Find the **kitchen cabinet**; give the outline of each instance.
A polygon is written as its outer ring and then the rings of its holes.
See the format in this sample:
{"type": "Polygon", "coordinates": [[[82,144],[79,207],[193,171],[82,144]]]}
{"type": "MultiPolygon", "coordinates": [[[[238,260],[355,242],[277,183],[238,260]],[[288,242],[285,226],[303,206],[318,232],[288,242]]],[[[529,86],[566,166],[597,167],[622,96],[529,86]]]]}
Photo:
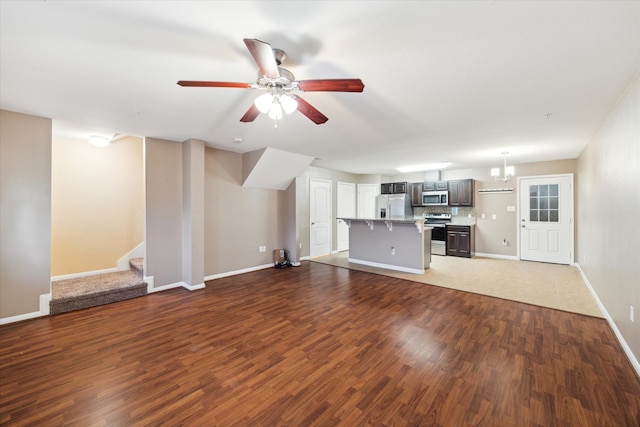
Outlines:
{"type": "Polygon", "coordinates": [[[396,182],[394,183],[385,183],[381,184],[381,194],[404,194],[408,193],[408,182],[396,182]]]}
{"type": "Polygon", "coordinates": [[[471,258],[475,255],[475,250],[474,225],[447,225],[446,228],[447,239],[446,244],[446,255],[471,258]]]}
{"type": "Polygon", "coordinates": [[[474,179],[464,179],[462,180],[458,180],[448,181],[449,201],[449,206],[465,206],[472,207],[474,204],[474,179]]]}
{"type": "Polygon", "coordinates": [[[421,206],[422,206],[422,199],[423,183],[419,182],[421,183],[411,183],[410,186],[410,191],[411,201],[412,207],[421,206]]]}
{"type": "Polygon", "coordinates": [[[423,185],[423,191],[447,191],[448,189],[448,185],[447,181],[437,181],[433,182],[424,182],[423,185]]]}

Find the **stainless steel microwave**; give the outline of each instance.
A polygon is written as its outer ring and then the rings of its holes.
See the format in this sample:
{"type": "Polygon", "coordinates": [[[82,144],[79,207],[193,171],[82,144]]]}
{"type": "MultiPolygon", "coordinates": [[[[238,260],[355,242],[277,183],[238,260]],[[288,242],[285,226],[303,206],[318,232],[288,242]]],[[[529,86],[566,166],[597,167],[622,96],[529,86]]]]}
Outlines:
{"type": "Polygon", "coordinates": [[[428,191],[422,193],[422,206],[439,206],[448,205],[448,191],[428,191]]]}

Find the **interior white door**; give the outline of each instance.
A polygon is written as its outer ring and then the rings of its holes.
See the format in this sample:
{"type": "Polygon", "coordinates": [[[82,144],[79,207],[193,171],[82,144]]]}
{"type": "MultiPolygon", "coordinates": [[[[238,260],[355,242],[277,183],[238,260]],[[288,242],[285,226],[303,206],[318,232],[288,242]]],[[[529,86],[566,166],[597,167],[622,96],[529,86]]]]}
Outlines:
{"type": "Polygon", "coordinates": [[[376,214],[375,210],[376,206],[376,197],[379,193],[380,186],[376,184],[357,184],[357,218],[375,218],[376,214]]]}
{"type": "Polygon", "coordinates": [[[556,176],[548,176],[525,178],[519,179],[520,219],[520,258],[524,260],[573,265],[573,175],[558,175],[556,176]]]}
{"type": "MultiPolygon", "coordinates": [[[[355,218],[356,212],[356,187],[355,183],[337,182],[337,218],[355,218]]],[[[344,251],[349,249],[349,229],[346,223],[342,219],[337,219],[337,251],[344,251]]]]}
{"type": "Polygon", "coordinates": [[[310,256],[311,258],[329,254],[331,249],[331,192],[332,182],[324,180],[310,179],[310,256]]]}

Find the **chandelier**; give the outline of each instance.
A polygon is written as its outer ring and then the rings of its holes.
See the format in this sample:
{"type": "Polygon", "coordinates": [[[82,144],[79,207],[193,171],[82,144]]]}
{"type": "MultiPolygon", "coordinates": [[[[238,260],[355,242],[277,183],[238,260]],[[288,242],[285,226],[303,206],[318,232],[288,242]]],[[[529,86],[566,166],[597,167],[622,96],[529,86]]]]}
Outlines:
{"type": "Polygon", "coordinates": [[[504,182],[510,181],[511,177],[515,175],[515,170],[514,166],[507,166],[506,156],[510,153],[508,152],[502,152],[504,159],[504,176],[500,177],[500,168],[498,167],[491,169],[491,175],[494,179],[496,181],[500,180],[504,182]]]}

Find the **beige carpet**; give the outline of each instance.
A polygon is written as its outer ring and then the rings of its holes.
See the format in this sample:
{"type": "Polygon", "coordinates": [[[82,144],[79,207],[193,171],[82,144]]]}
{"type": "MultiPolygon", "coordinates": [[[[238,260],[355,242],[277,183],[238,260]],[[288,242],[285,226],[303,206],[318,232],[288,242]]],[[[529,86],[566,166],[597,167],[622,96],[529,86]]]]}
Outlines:
{"type": "Polygon", "coordinates": [[[310,259],[312,261],[357,270],[380,274],[433,285],[526,303],[597,317],[604,317],[576,267],[565,265],[476,257],[471,259],[447,256],[433,256],[430,268],[422,275],[407,273],[361,265],[348,262],[348,251],[337,254],[310,259]]]}
{"type": "Polygon", "coordinates": [[[147,284],[143,279],[143,258],[136,258],[129,261],[130,270],[67,279],[51,282],[51,289],[50,314],[58,314],[135,298],[147,294],[147,284]]]}

